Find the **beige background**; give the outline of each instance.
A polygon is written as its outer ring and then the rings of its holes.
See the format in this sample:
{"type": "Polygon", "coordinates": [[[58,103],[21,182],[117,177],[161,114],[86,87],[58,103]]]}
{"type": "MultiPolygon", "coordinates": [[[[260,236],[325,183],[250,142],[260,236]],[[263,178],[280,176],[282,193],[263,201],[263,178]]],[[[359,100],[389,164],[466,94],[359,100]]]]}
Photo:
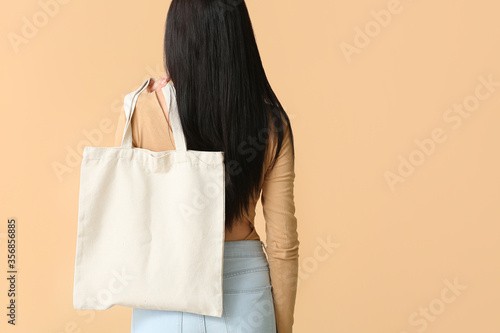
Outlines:
{"type": "MultiPolygon", "coordinates": [[[[270,82],[292,120],[297,151],[295,196],[300,238],[300,278],[294,327],[296,332],[382,332],[386,333],[443,332],[498,332],[500,304],[499,148],[500,66],[500,5],[492,0],[396,1],[376,0],[341,1],[247,0],[260,51],[270,82]],[[456,283],[461,286],[455,290],[448,285],[456,283]],[[391,172],[392,186],[385,176],[391,172]]],[[[131,309],[119,306],[105,311],[75,311],[71,305],[77,221],[80,155],[84,145],[112,146],[118,113],[125,94],[137,88],[147,76],[158,77],[162,74],[162,37],[169,1],[23,1],[4,2],[1,14],[1,100],[1,197],[0,258],[2,274],[0,285],[0,332],[129,332],[131,309]],[[6,325],[6,220],[12,216],[18,219],[18,268],[17,327],[6,325]],[[92,133],[92,142],[87,141],[86,131],[92,133]],[[23,27],[35,23],[36,31],[23,27]]],[[[259,234],[265,239],[260,202],[257,221],[259,234]]]]}

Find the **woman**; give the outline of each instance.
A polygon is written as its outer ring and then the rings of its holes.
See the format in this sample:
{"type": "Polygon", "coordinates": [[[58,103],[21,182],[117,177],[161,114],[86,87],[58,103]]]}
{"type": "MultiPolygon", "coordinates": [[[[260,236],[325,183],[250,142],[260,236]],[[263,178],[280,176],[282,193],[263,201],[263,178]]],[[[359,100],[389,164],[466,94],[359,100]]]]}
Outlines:
{"type": "MultiPolygon", "coordinates": [[[[160,89],[171,80],[175,88],[178,108],[188,150],[211,151],[223,151],[226,165],[226,223],[224,257],[223,298],[224,313],[221,318],[181,312],[133,308],[131,332],[136,333],[177,332],[247,332],[264,333],[269,332],[288,333],[292,331],[298,274],[298,252],[299,244],[293,194],[294,178],[294,152],[293,135],[289,119],[268,81],[260,58],[246,4],[241,0],[173,0],[167,15],[164,46],[166,76],[153,82],[138,99],[131,123],[133,130],[133,146],[158,151],[175,149],[166,103],[160,89]],[[267,249],[254,228],[255,207],[261,193],[263,212],[265,218],[267,249]]],[[[121,111],[114,145],[120,146],[125,122],[125,112],[121,111]]]]}

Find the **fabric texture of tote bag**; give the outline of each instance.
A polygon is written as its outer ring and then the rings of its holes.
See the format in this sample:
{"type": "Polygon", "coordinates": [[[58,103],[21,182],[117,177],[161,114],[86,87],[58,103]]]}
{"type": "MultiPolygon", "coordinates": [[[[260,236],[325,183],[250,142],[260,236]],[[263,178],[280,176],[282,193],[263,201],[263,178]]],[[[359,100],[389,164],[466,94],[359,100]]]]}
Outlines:
{"type": "Polygon", "coordinates": [[[121,147],[84,147],[80,176],[79,202],[73,300],[74,308],[104,310],[116,305],[139,308],[189,312],[202,315],[221,317],[223,310],[223,261],[225,230],[224,152],[187,150],[185,139],[178,112],[175,89],[171,82],[161,89],[165,97],[175,142],[176,150],[156,152],[132,146],[132,117],[138,96],[149,85],[150,77],[137,90],[126,95],[124,101],[126,121],[121,147]]]}

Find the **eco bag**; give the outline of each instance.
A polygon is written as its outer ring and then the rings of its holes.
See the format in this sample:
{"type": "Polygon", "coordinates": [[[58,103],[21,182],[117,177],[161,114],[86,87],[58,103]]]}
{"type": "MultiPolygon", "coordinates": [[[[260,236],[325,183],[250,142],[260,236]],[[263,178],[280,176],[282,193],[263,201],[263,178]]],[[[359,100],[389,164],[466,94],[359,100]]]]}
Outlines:
{"type": "Polygon", "coordinates": [[[151,79],[147,79],[137,90],[126,95],[124,101],[126,121],[121,147],[84,147],[80,177],[78,220],[73,299],[75,309],[87,309],[104,310],[116,305],[148,309],[189,312],[202,315],[221,317],[223,310],[223,291],[222,287],[225,222],[224,152],[187,150],[185,139],[178,112],[175,89],[171,82],[161,89],[166,101],[175,142],[176,150],[158,152],[132,146],[132,131],[131,120],[139,94],[147,87],[151,79]]]}

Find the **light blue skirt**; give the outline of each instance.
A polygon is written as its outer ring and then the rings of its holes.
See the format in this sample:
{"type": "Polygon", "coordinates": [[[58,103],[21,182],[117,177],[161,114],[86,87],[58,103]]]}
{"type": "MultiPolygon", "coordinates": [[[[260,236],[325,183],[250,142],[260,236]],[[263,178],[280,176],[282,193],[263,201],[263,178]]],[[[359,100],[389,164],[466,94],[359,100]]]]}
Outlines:
{"type": "Polygon", "coordinates": [[[276,333],[276,324],[268,261],[264,252],[265,246],[263,242],[258,240],[225,241],[223,276],[223,314],[221,318],[201,315],[185,312],[156,310],[133,308],[131,326],[131,333],[233,333],[276,333]]]}

